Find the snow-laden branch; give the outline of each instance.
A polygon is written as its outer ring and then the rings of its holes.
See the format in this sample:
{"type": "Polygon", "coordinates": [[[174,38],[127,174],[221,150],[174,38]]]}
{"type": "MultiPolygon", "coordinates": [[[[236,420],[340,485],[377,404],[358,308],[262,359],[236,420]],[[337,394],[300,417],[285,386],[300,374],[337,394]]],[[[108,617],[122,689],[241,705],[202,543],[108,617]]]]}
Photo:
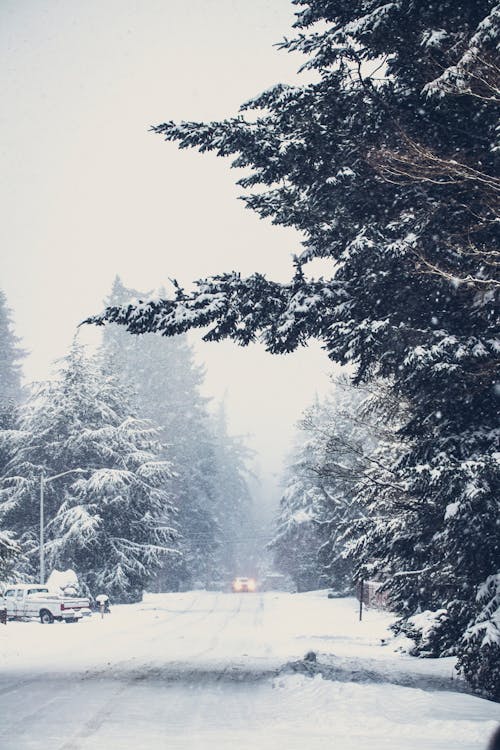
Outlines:
{"type": "Polygon", "coordinates": [[[109,307],[101,314],[88,318],[84,323],[103,325],[107,323],[118,323],[131,333],[159,332],[167,336],[183,333],[193,328],[209,327],[209,331],[203,336],[204,340],[213,341],[229,338],[244,346],[258,339],[273,353],[283,353],[292,351],[312,337],[321,337],[321,331],[326,334],[333,306],[342,296],[341,287],[333,281],[317,281],[305,280],[299,273],[292,283],[287,285],[269,281],[258,273],[244,279],[234,272],[196,282],[192,292],[186,292],[177,285],[175,297],[149,301],[141,301],[133,305],[109,307]]]}

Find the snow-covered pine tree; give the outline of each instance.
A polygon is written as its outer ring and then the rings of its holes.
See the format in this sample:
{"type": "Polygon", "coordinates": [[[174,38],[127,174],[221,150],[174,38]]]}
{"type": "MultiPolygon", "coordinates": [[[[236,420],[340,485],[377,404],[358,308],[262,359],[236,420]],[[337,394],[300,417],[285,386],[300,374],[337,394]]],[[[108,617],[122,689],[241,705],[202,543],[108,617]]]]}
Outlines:
{"type": "Polygon", "coordinates": [[[14,432],[17,427],[18,409],[23,397],[23,391],[21,383],[21,361],[26,355],[19,345],[19,341],[13,330],[10,311],[7,306],[5,294],[0,289],[0,430],[0,475],[11,457],[14,443],[14,432]]]}
{"type": "MultiPolygon", "coordinates": [[[[124,383],[133,390],[137,409],[160,426],[162,443],[168,446],[168,456],[175,462],[176,474],[171,484],[178,510],[177,520],[183,554],[177,565],[170,562],[157,576],[156,588],[173,589],[234,575],[239,550],[244,546],[241,537],[251,526],[250,501],[244,466],[248,453],[242,443],[228,435],[223,409],[213,418],[208,409],[208,399],[201,395],[204,378],[204,369],[196,364],[193,350],[185,336],[167,338],[152,334],[133,338],[117,327],[104,330],[102,352],[124,383]]],[[[116,277],[108,300],[110,304],[124,304],[142,296],[139,292],[125,287],[120,278],[116,277]]]]}
{"type": "MultiPolygon", "coordinates": [[[[259,336],[271,352],[289,352],[311,337],[320,338],[333,361],[355,364],[357,381],[383,377],[392,383],[394,398],[406,400],[412,412],[402,435],[408,450],[397,466],[421,528],[429,530],[418,569],[413,567],[413,545],[398,551],[397,561],[409,582],[393,593],[395,605],[404,613],[408,585],[414,589],[416,607],[428,608],[428,591],[450,614],[450,633],[465,632],[468,623],[490,615],[476,595],[500,566],[498,427],[498,246],[496,233],[499,183],[495,173],[498,86],[495,60],[500,14],[494,0],[460,3],[444,0],[424,5],[398,0],[386,4],[375,0],[295,0],[297,37],[283,41],[282,48],[303,53],[316,80],[300,87],[278,85],[245,105],[238,117],[219,123],[164,123],[155,129],[168,140],[234,158],[234,166],[252,170],[238,183],[245,189],[259,188],[245,197],[248,206],[279,224],[298,228],[306,239],[291,284],[276,284],[257,274],[243,280],[235,272],[200,281],[192,293],[177,288],[174,298],[124,309],[109,309],[93,322],[116,321],[135,333],[155,330],[170,335],[208,324],[207,341],[230,337],[242,345],[259,336]],[[313,281],[304,274],[304,265],[318,256],[332,259],[332,277],[313,281]]],[[[493,647],[488,658],[500,661],[500,647],[493,647]]]]}
{"type": "Polygon", "coordinates": [[[349,555],[346,535],[354,537],[353,529],[357,520],[366,516],[364,505],[365,489],[370,470],[370,458],[377,444],[378,436],[372,425],[365,418],[361,407],[367,396],[361,389],[352,387],[344,378],[333,379],[335,387],[332,395],[316,408],[307,411],[301,425],[310,435],[316,446],[316,463],[311,467],[321,482],[325,493],[323,517],[318,520],[323,543],[319,551],[319,560],[322,567],[324,579],[337,590],[346,591],[354,588],[356,560],[349,555]]]}
{"type": "Polygon", "coordinates": [[[19,546],[8,532],[0,532],[0,583],[11,581],[15,574],[15,566],[21,551],[19,546]]]}
{"type": "Polygon", "coordinates": [[[325,492],[320,479],[313,471],[317,458],[310,440],[305,438],[296,440],[296,445],[289,458],[284,477],[284,489],[280,502],[273,538],[268,546],[272,551],[276,568],[281,572],[291,577],[299,591],[313,590],[320,587],[321,567],[317,558],[322,543],[317,522],[324,520],[325,492]]]}
{"type": "MultiPolygon", "coordinates": [[[[21,362],[25,355],[13,330],[10,311],[8,308],[5,294],[0,289],[0,439],[0,477],[13,455],[18,435],[18,409],[23,397],[23,391],[21,381],[21,362]]],[[[0,580],[12,574],[14,562],[19,554],[19,547],[13,539],[11,534],[7,532],[0,522],[0,580]]]]}
{"type": "Polygon", "coordinates": [[[222,542],[219,553],[219,570],[221,579],[231,579],[239,570],[249,573],[256,570],[255,559],[258,553],[255,541],[257,533],[256,526],[252,511],[252,499],[249,487],[249,463],[254,455],[245,444],[243,438],[231,436],[228,431],[225,402],[221,401],[214,417],[214,456],[217,475],[218,500],[216,508],[218,523],[221,532],[222,542]]]}
{"type": "Polygon", "coordinates": [[[13,331],[10,311],[7,306],[6,296],[0,289],[0,349],[1,353],[0,360],[0,403],[3,405],[9,403],[19,404],[22,399],[21,370],[21,361],[26,355],[20,346],[20,341],[15,335],[13,331]]]}
{"type": "Polygon", "coordinates": [[[344,377],[333,380],[335,386],[330,396],[322,401],[316,398],[314,404],[306,410],[298,425],[298,438],[293,460],[288,467],[286,489],[282,499],[278,523],[278,532],[273,542],[280,567],[285,564],[299,586],[304,587],[299,579],[303,565],[310,573],[310,586],[321,582],[339,591],[352,590],[360,557],[349,553],[358,537],[366,531],[367,513],[365,508],[366,488],[371,482],[373,456],[381,437],[381,429],[368,418],[365,405],[370,396],[363,389],[351,387],[344,377]]]}
{"type": "Polygon", "coordinates": [[[498,658],[498,650],[500,646],[500,573],[489,577],[479,589],[477,594],[478,612],[475,619],[469,626],[464,634],[460,645],[458,665],[469,682],[476,688],[495,700],[500,701],[500,664],[498,658]]]}
{"type": "MultiPolygon", "coordinates": [[[[359,441],[354,445],[358,468],[353,477],[353,507],[359,508],[341,528],[340,541],[345,556],[353,562],[355,580],[379,580],[384,582],[384,590],[392,607],[407,616],[419,609],[424,592],[414,587],[413,579],[422,564],[422,556],[427,556],[426,546],[421,541],[425,533],[432,535],[433,531],[418,514],[418,504],[401,477],[400,462],[407,457],[408,447],[402,437],[402,432],[411,416],[407,402],[395,398],[390,382],[372,381],[369,386],[358,387],[360,396],[353,413],[347,416],[356,424],[359,441]],[[413,571],[409,576],[404,573],[408,570],[413,571]]],[[[427,591],[425,595],[428,601],[433,592],[427,591]]]]}
{"type": "Polygon", "coordinates": [[[153,424],[134,415],[127,392],[110,372],[94,359],[89,359],[76,342],[67,357],[62,360],[58,379],[42,385],[25,406],[21,422],[21,440],[3,478],[0,493],[0,516],[4,525],[18,534],[30,564],[30,572],[33,577],[38,574],[38,556],[39,490],[41,477],[45,477],[46,558],[49,567],[74,568],[89,594],[107,593],[116,601],[133,601],[139,599],[143,589],[158,570],[165,555],[177,554],[172,550],[175,535],[171,523],[174,511],[165,480],[172,475],[171,465],[161,458],[158,431],[153,424]]]}
{"type": "MultiPolygon", "coordinates": [[[[22,440],[22,434],[19,429],[19,406],[10,400],[0,402],[0,483],[10,462],[15,454],[16,448],[22,440]]],[[[16,563],[19,559],[21,550],[12,532],[2,519],[0,513],[0,582],[11,579],[16,569],[16,563]]]]}

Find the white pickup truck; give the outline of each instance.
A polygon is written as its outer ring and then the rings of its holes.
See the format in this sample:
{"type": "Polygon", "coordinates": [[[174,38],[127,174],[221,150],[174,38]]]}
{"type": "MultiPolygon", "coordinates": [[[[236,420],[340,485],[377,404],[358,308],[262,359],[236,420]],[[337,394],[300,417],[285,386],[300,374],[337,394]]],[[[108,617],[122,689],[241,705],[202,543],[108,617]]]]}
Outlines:
{"type": "Polygon", "coordinates": [[[17,584],[6,588],[0,601],[7,610],[7,619],[29,619],[39,617],[42,624],[52,623],[56,620],[68,622],[76,622],[83,616],[91,613],[89,600],[85,598],[68,597],[50,592],[46,586],[34,584],[17,584]]]}

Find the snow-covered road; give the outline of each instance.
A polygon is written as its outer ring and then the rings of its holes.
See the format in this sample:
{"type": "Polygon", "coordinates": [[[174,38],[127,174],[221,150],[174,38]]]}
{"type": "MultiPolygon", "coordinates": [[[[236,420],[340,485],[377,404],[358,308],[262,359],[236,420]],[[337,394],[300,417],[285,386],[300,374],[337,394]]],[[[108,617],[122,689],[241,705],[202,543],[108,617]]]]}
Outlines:
{"type": "Polygon", "coordinates": [[[59,750],[127,750],[131,748],[201,750],[264,750],[297,749],[443,750],[451,746],[464,750],[480,750],[500,718],[499,705],[454,690],[452,661],[417,660],[394,653],[389,646],[380,645],[390,618],[385,613],[367,612],[363,623],[357,621],[357,604],[353,599],[330,600],[321,592],[299,595],[190,592],[181,594],[148,595],[141,605],[116,607],[102,621],[98,616],[77,624],[10,623],[0,627],[0,747],[4,750],[52,748],[59,750]],[[317,667],[305,665],[301,658],[312,649],[318,654],[317,667]]]}

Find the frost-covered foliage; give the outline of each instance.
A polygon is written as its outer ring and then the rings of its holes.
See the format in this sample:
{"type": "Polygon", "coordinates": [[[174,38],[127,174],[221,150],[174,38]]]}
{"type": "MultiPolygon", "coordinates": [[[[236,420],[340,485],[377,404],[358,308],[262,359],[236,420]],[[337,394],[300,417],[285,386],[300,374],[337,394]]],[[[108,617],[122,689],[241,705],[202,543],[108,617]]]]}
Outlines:
{"type": "Polygon", "coordinates": [[[354,563],[348,552],[347,535],[358,518],[365,515],[356,495],[366,479],[368,468],[367,457],[374,446],[374,438],[363,417],[361,407],[365,394],[349,386],[348,382],[338,379],[331,397],[321,402],[317,399],[305,412],[299,423],[295,449],[287,469],[286,486],[281,501],[275,537],[271,544],[278,568],[292,576],[300,591],[326,584],[339,591],[353,589],[354,563]]]}
{"type": "Polygon", "coordinates": [[[221,532],[221,547],[218,553],[218,566],[216,571],[221,579],[234,576],[235,572],[253,572],[256,568],[256,537],[257,531],[249,482],[251,475],[249,468],[254,454],[247,446],[243,437],[230,435],[228,431],[225,403],[221,402],[213,419],[214,455],[215,461],[217,490],[216,501],[216,515],[221,532]]]}
{"type": "Polygon", "coordinates": [[[317,399],[305,413],[299,424],[299,432],[294,458],[288,467],[286,488],[281,503],[277,533],[273,543],[278,564],[297,579],[306,559],[306,569],[313,572],[317,580],[338,590],[352,590],[356,580],[377,577],[385,582],[391,569],[387,554],[390,543],[390,528],[402,511],[399,504],[404,489],[397,483],[392,466],[401,447],[396,427],[396,417],[403,410],[390,397],[388,383],[372,383],[370,387],[353,386],[344,378],[338,378],[331,396],[321,402],[317,399]]]}
{"type": "MultiPolygon", "coordinates": [[[[9,399],[4,401],[0,400],[0,482],[2,482],[15,453],[23,437],[19,427],[19,405],[9,399]]],[[[20,549],[11,528],[5,523],[0,513],[0,581],[12,576],[15,571],[15,563],[20,561],[20,549]]]]}
{"type": "Polygon", "coordinates": [[[447,634],[449,629],[449,616],[446,609],[440,609],[436,611],[426,610],[394,624],[392,628],[398,635],[403,634],[413,642],[409,652],[411,655],[423,657],[436,657],[446,653],[447,634]],[[440,637],[442,633],[446,633],[445,640],[444,644],[440,637]]]}
{"type": "Polygon", "coordinates": [[[12,328],[11,317],[7,304],[5,294],[0,289],[0,401],[3,405],[6,402],[20,403],[22,397],[21,374],[21,362],[26,353],[19,346],[19,340],[15,335],[12,328]]]}
{"type": "MultiPolygon", "coordinates": [[[[104,330],[102,353],[124,385],[133,391],[135,403],[139,413],[153,420],[159,426],[162,443],[168,447],[166,455],[175,463],[176,471],[170,485],[178,512],[176,520],[183,557],[167,560],[155,581],[155,588],[166,590],[189,586],[196,582],[208,583],[212,580],[234,575],[238,568],[243,547],[239,536],[251,534],[250,497],[245,475],[246,452],[242,442],[228,436],[223,408],[215,418],[209,412],[207,399],[200,394],[204,378],[203,368],[196,364],[193,351],[185,335],[168,339],[152,334],[132,338],[122,330],[115,327],[104,330]]],[[[124,303],[141,295],[135,290],[127,289],[117,276],[108,301],[112,304],[124,303]]]]}
{"type": "Polygon", "coordinates": [[[0,532],[0,584],[3,582],[7,582],[15,578],[15,566],[20,556],[21,551],[19,546],[8,532],[0,532]]]}
{"type": "Polygon", "coordinates": [[[459,666],[470,683],[476,688],[483,691],[489,696],[500,701],[500,574],[489,576],[485,582],[480,586],[477,595],[477,615],[464,634],[460,649],[459,666]]]}
{"type": "Polygon", "coordinates": [[[300,592],[320,588],[321,568],[318,558],[318,552],[321,545],[321,538],[317,524],[318,519],[322,519],[325,496],[321,481],[315,474],[312,468],[316,459],[312,442],[305,434],[296,438],[296,446],[288,462],[285,479],[285,488],[281,498],[274,537],[270,544],[274,557],[276,569],[292,578],[300,592]]]}
{"type": "MultiPolygon", "coordinates": [[[[18,411],[23,395],[23,391],[21,383],[21,362],[26,353],[19,347],[19,340],[14,333],[11,320],[4,293],[0,289],[0,477],[2,476],[14,453],[19,435],[18,428],[18,411]]],[[[5,580],[8,576],[12,576],[15,562],[20,557],[20,550],[11,533],[7,531],[0,520],[0,580],[5,580]]]]}
{"type": "MultiPolygon", "coordinates": [[[[303,52],[314,82],[299,86],[277,85],[245,104],[236,118],[213,123],[167,122],[153,129],[168,141],[233,158],[233,166],[249,170],[240,181],[247,206],[276,223],[297,228],[305,239],[290,284],[273,283],[258,273],[244,280],[234,272],[199,281],[191,292],[177,287],[173,298],[109,309],[93,322],[115,321],[134,333],[157,331],[169,335],[208,325],[207,341],[229,337],[243,345],[259,337],[271,353],[292,351],[312,337],[321,339],[332,360],[353,365],[357,382],[382,378],[390,382],[394,401],[407,403],[410,414],[399,431],[403,450],[392,468],[402,492],[401,508],[380,537],[389,565],[407,582],[392,599],[404,618],[425,609],[449,611],[450,633],[463,632],[482,605],[475,600],[476,589],[500,568],[500,537],[498,530],[500,472],[498,360],[498,180],[496,168],[498,67],[494,60],[498,38],[498,5],[490,0],[462,3],[445,0],[426,4],[369,0],[293,0],[298,8],[295,37],[282,42],[283,50],[303,52]],[[331,278],[312,280],[305,273],[309,261],[316,258],[331,259],[331,278]]],[[[380,517],[389,512],[386,497],[380,517]]],[[[478,639],[469,648],[482,648],[478,639]]]]}
{"type": "Polygon", "coordinates": [[[16,451],[3,476],[0,491],[0,516],[3,526],[16,532],[28,560],[27,575],[35,576],[38,572],[39,530],[39,490],[43,480],[46,529],[46,556],[48,569],[73,567],[90,594],[106,593],[116,600],[127,601],[140,599],[144,587],[158,569],[164,556],[171,554],[174,534],[171,524],[173,510],[168,484],[172,473],[171,465],[161,458],[157,429],[149,422],[135,417],[127,393],[109,370],[96,361],[87,358],[82,348],[74,344],[68,356],[62,361],[58,379],[42,385],[24,407],[21,418],[21,431],[16,451]]]}
{"type": "Polygon", "coordinates": [[[11,318],[4,293],[0,290],[0,476],[11,457],[15,441],[15,432],[18,426],[18,409],[23,397],[23,391],[21,383],[21,362],[26,353],[19,347],[19,340],[15,335],[12,325],[11,318]]]}

